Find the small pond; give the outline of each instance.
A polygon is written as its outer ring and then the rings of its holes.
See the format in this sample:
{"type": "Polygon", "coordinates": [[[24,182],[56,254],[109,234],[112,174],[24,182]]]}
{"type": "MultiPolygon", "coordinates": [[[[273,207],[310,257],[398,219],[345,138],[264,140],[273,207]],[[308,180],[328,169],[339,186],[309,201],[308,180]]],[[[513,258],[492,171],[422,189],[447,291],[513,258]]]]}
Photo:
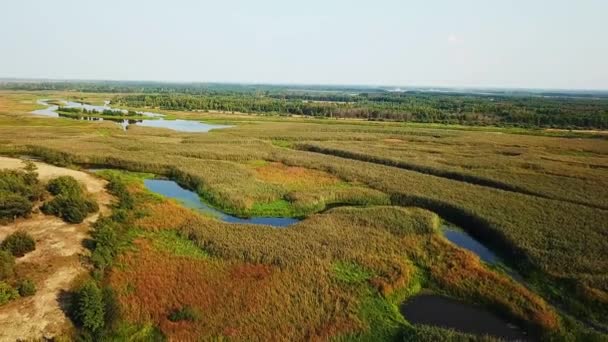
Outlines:
{"type": "Polygon", "coordinates": [[[520,341],[529,339],[524,332],[515,325],[492,313],[482,308],[467,304],[463,302],[442,296],[430,294],[423,294],[411,298],[402,304],[400,308],[401,313],[411,324],[422,324],[442,327],[455,330],[466,333],[478,335],[488,335],[507,340],[515,340],[520,341]]]}
{"type": "Polygon", "coordinates": [[[463,230],[459,228],[449,225],[443,225],[442,230],[445,237],[451,242],[456,245],[460,247],[468,250],[474,253],[479,256],[481,260],[489,264],[496,264],[500,262],[499,257],[493,252],[485,246],[471,236],[463,230]]]}
{"type": "MultiPolygon", "coordinates": [[[[41,115],[52,117],[63,117],[71,119],[91,121],[111,121],[115,122],[125,129],[130,125],[134,125],[150,127],[164,128],[182,132],[208,132],[213,129],[220,129],[233,127],[228,125],[209,124],[193,120],[185,120],[177,119],[171,120],[163,119],[163,114],[144,111],[137,111],[136,113],[152,119],[127,119],[119,118],[115,119],[101,118],[84,115],[77,117],[63,115],[57,112],[60,106],[50,104],[44,100],[38,100],[37,103],[49,107],[33,111],[32,114],[41,115]]],[[[67,108],[81,108],[90,111],[102,112],[105,110],[120,110],[126,113],[127,111],[123,109],[117,109],[110,107],[107,100],[103,106],[99,106],[69,101],[61,101],[63,106],[67,108]]]]}
{"type": "Polygon", "coordinates": [[[146,188],[155,193],[171,198],[176,199],[184,205],[188,207],[216,217],[222,221],[229,223],[250,224],[267,225],[277,227],[285,227],[298,222],[300,220],[293,218],[269,217],[262,217],[240,218],[225,213],[208,205],[202,201],[197,193],[183,188],[175,182],[170,180],[146,179],[144,182],[146,188]]]}

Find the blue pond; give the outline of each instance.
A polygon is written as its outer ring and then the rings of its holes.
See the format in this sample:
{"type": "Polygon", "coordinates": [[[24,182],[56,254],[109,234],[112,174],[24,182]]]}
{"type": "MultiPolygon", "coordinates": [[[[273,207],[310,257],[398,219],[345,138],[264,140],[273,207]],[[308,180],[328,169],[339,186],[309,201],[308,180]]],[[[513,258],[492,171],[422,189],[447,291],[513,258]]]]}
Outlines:
{"type": "Polygon", "coordinates": [[[443,230],[444,236],[451,242],[458,246],[473,252],[480,257],[480,259],[489,264],[496,264],[501,261],[496,254],[476,240],[464,231],[460,229],[456,228],[452,226],[444,225],[443,230]]]}
{"type": "Polygon", "coordinates": [[[144,182],[146,188],[155,193],[177,200],[187,207],[198,210],[209,215],[215,216],[222,221],[227,223],[250,224],[267,225],[277,227],[285,227],[298,222],[298,219],[291,218],[269,217],[262,217],[240,218],[227,214],[204,203],[196,193],[183,188],[175,182],[170,180],[146,179],[144,182]]]}

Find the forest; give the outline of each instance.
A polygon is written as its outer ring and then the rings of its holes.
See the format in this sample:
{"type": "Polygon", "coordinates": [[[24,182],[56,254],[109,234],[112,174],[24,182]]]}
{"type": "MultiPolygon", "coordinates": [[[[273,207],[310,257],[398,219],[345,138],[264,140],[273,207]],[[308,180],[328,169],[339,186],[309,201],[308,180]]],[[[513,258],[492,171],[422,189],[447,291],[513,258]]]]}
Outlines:
{"type": "Polygon", "coordinates": [[[447,124],[514,126],[525,127],[580,128],[604,129],[608,127],[608,99],[591,99],[585,98],[569,99],[559,98],[507,96],[485,96],[469,94],[440,94],[416,92],[412,93],[385,93],[335,94],[289,93],[267,94],[235,94],[231,93],[194,95],[186,94],[152,94],[116,96],[112,101],[115,105],[134,107],[148,107],[169,110],[194,110],[251,113],[297,115],[334,118],[349,118],[447,124]]]}

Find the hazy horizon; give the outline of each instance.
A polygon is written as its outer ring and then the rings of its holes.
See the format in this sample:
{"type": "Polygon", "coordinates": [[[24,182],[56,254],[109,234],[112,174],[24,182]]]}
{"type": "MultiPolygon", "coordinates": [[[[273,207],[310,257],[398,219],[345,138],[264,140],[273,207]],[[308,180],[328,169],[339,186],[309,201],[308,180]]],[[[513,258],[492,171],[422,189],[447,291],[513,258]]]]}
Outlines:
{"type": "Polygon", "coordinates": [[[608,30],[608,23],[602,18],[608,11],[608,1],[586,0],[576,2],[539,0],[531,4],[521,0],[496,3],[472,0],[456,3],[448,1],[379,1],[374,4],[354,1],[288,3],[277,1],[250,2],[235,0],[220,3],[194,0],[133,2],[106,1],[84,2],[65,0],[51,2],[27,0],[5,5],[0,17],[0,36],[3,42],[0,67],[0,78],[99,81],[142,81],[161,82],[373,86],[520,89],[608,90],[608,45],[602,43],[608,30]]]}

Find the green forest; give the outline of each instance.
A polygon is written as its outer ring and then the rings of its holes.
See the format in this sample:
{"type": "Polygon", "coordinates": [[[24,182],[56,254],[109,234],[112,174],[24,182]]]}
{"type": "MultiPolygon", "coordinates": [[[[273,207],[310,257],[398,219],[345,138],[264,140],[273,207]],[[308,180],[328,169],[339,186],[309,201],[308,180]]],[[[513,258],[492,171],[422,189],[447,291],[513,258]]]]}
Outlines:
{"type": "Polygon", "coordinates": [[[600,91],[575,91],[467,89],[430,89],[414,88],[396,91],[389,87],[353,86],[288,85],[139,82],[114,81],[94,82],[66,82],[0,82],[0,89],[23,90],[77,91],[83,93],[115,93],[111,104],[116,107],[145,108],[155,108],[163,110],[194,111],[213,111],[268,115],[296,115],[320,118],[348,118],[375,121],[389,121],[510,127],[576,129],[608,129],[608,93],[600,91]]]}

